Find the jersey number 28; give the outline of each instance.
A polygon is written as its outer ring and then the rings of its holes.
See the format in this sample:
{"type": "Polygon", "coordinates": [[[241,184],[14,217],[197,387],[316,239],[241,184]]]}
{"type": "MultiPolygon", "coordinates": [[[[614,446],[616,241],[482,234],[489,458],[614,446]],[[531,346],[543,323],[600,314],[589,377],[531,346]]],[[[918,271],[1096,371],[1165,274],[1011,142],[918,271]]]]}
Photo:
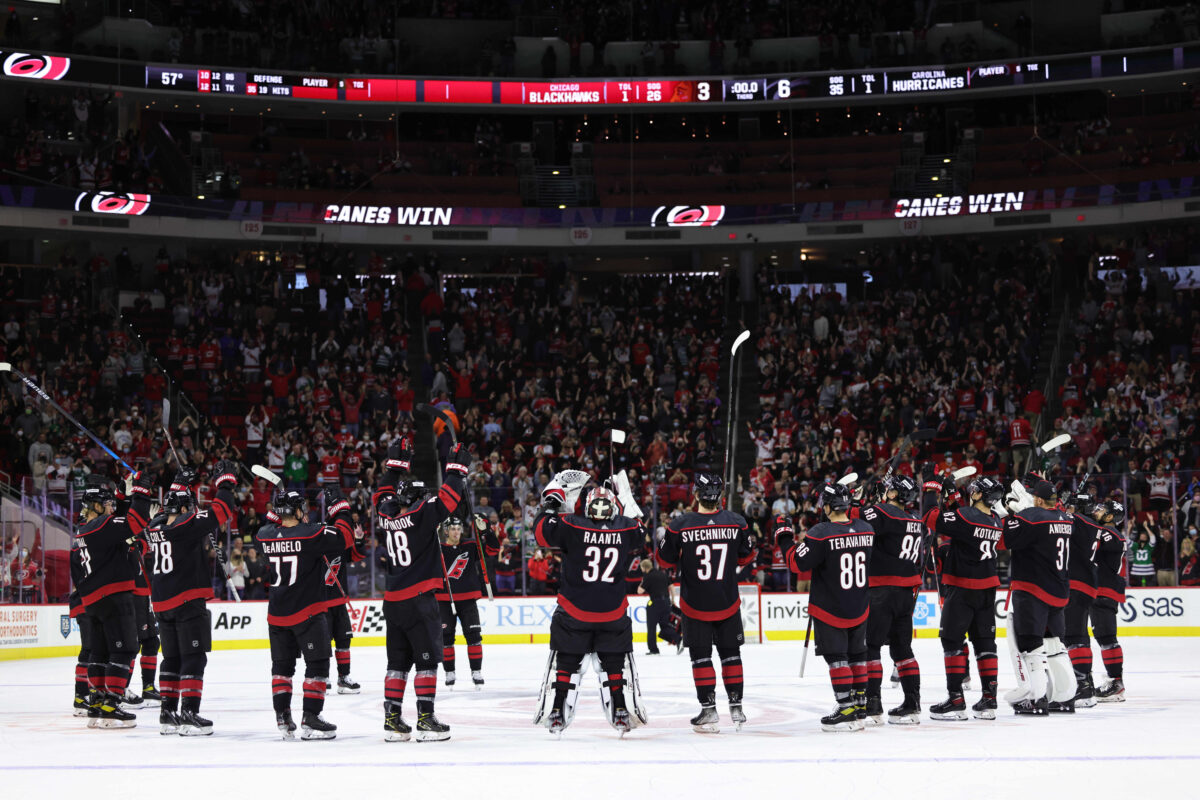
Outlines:
{"type": "Polygon", "coordinates": [[[170,541],[163,541],[151,543],[154,558],[153,565],[153,573],[157,575],[160,574],[167,574],[173,571],[173,549],[170,541]]]}

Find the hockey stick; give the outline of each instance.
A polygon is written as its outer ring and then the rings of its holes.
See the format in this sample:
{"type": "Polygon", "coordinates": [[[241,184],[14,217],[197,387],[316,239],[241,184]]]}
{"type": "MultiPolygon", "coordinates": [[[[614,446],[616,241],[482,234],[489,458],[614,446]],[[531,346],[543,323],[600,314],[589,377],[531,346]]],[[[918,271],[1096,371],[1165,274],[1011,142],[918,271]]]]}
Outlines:
{"type": "MultiPolygon", "coordinates": [[[[813,628],[813,617],[809,613],[806,630],[799,673],[800,678],[804,677],[807,658],[809,650],[811,636],[813,628]]],[[[811,591],[810,596],[811,599],[811,591]]]]}
{"type": "Polygon", "coordinates": [[[131,466],[104,443],[91,431],[83,425],[68,412],[35,382],[7,362],[0,362],[0,372],[8,372],[20,380],[34,392],[53,407],[79,430],[89,438],[118,463],[125,467],[130,472],[135,474],[139,471],[131,466]]]}
{"type": "MultiPolygon", "coordinates": [[[[456,430],[449,417],[444,411],[428,404],[422,403],[416,405],[416,410],[442,421],[451,437],[452,443],[452,448],[457,446],[458,442],[456,430]]],[[[443,578],[449,600],[452,614],[457,617],[456,605],[441,545],[440,537],[438,537],[437,546],[439,557],[442,567],[443,578]]],[[[470,494],[470,486],[465,486],[463,501],[467,508],[467,519],[471,517],[470,494]]]]}
{"type": "MultiPolygon", "coordinates": [[[[1088,468],[1083,478],[1078,487],[1077,492],[1084,492],[1089,482],[1092,478],[1098,466],[1099,459],[1108,452],[1111,447],[1111,443],[1106,441],[1100,445],[1096,452],[1088,461],[1088,468]]],[[[1129,440],[1125,439],[1115,439],[1114,442],[1119,446],[1128,446],[1129,440]]]]}
{"type": "MultiPolygon", "coordinates": [[[[232,580],[232,569],[217,541],[214,533],[210,531],[207,537],[215,557],[220,565],[226,579],[226,583],[231,594],[236,602],[241,602],[241,598],[232,580]]],[[[164,398],[162,402],[162,428],[178,468],[182,469],[183,465],[180,457],[174,445],[169,429],[169,425],[171,405],[168,398],[164,398]]]]}
{"type": "MultiPolygon", "coordinates": [[[[1047,455],[1072,441],[1072,437],[1068,434],[1064,433],[1054,437],[1042,444],[1039,449],[1043,454],[1047,455]]],[[[1022,484],[1032,468],[1032,455],[1025,466],[1021,479],[1022,484]]]]}
{"type": "Polygon", "coordinates": [[[610,482],[613,487],[615,492],[615,445],[625,443],[626,439],[626,432],[616,428],[610,430],[609,441],[610,471],[610,482]]]}
{"type": "MultiPolygon", "coordinates": [[[[481,574],[489,601],[494,602],[494,596],[487,570],[485,555],[482,544],[482,534],[476,529],[476,542],[480,563],[481,574]]],[[[472,521],[475,515],[472,513],[472,521]]]]}
{"type": "Polygon", "coordinates": [[[859,476],[856,472],[851,472],[837,480],[837,484],[843,486],[847,486],[857,481],[859,476]]]}
{"type": "Polygon", "coordinates": [[[935,428],[916,429],[902,440],[896,452],[889,461],[883,476],[880,480],[880,485],[885,486],[892,476],[897,465],[906,452],[910,449],[914,441],[930,441],[936,434],[935,428]]]}
{"type": "MultiPolygon", "coordinates": [[[[724,464],[722,476],[722,480],[732,485],[732,476],[730,470],[733,428],[733,406],[732,402],[734,378],[737,352],[739,348],[751,335],[750,331],[746,328],[735,339],[731,347],[726,409],[727,419],[727,426],[725,443],[724,464]]],[[[727,497],[732,496],[732,488],[730,488],[727,497]]]]}

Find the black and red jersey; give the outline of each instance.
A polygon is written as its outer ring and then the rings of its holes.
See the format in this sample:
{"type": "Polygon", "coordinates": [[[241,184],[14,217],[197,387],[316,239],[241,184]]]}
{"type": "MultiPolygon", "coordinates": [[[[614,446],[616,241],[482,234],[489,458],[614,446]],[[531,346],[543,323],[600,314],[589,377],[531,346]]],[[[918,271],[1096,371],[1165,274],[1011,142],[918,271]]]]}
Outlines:
{"type": "Polygon", "coordinates": [[[922,572],[921,557],[925,526],[921,519],[901,507],[888,503],[881,503],[853,510],[874,530],[875,538],[870,560],[869,583],[870,587],[883,586],[915,587],[920,585],[922,572]]]}
{"type": "Polygon", "coordinates": [[[326,581],[330,579],[330,559],[336,558],[353,545],[353,538],[349,527],[303,522],[292,526],[270,523],[262,527],[256,535],[258,547],[267,559],[270,582],[268,593],[268,624],[292,627],[326,610],[328,606],[326,581]]]}
{"type": "MultiPolygon", "coordinates": [[[[454,601],[477,599],[482,597],[484,581],[479,558],[480,547],[476,540],[472,539],[453,545],[442,543],[442,553],[454,601]]],[[[490,527],[483,535],[483,548],[486,554],[495,555],[499,550],[499,541],[490,527]]],[[[436,593],[436,599],[440,601],[450,601],[450,596],[442,585],[436,593]]]]}
{"type": "Polygon", "coordinates": [[[1097,585],[1097,596],[1108,598],[1118,603],[1125,602],[1125,590],[1127,585],[1126,540],[1119,530],[1105,526],[1098,535],[1098,545],[1095,557],[1097,585]]]}
{"type": "Polygon", "coordinates": [[[345,535],[350,544],[343,552],[329,558],[330,564],[326,577],[326,596],[327,606],[343,605],[348,603],[345,580],[345,571],[349,563],[363,560],[366,556],[357,549],[353,519],[349,510],[349,504],[343,501],[339,504],[344,510],[335,512],[326,522],[335,527],[345,535]]]}
{"type": "Polygon", "coordinates": [[[624,568],[632,552],[641,546],[643,533],[639,524],[633,519],[619,515],[610,520],[595,520],[579,515],[556,515],[542,513],[534,522],[535,539],[541,547],[559,549],[562,555],[558,605],[573,618],[586,622],[608,622],[618,619],[626,613],[627,606],[624,568]]]}
{"type": "Polygon", "coordinates": [[[150,577],[151,595],[154,611],[160,612],[174,609],[192,600],[213,600],[211,569],[204,543],[232,518],[233,496],[227,489],[220,489],[209,508],[178,515],[169,524],[167,515],[161,514],[153,520],[143,533],[147,546],[146,567],[150,577]]]}
{"type": "Polygon", "coordinates": [[[680,584],[680,607],[686,617],[707,621],[723,620],[738,612],[740,607],[738,569],[753,562],[756,554],[751,542],[747,522],[743,516],[728,510],[720,510],[711,514],[690,511],[673,518],[666,527],[664,539],[657,553],[658,563],[666,568],[678,568],[680,584]]]}
{"type": "Polygon", "coordinates": [[[387,572],[384,598],[388,601],[402,601],[444,586],[445,578],[437,529],[440,523],[461,507],[464,490],[464,478],[455,471],[447,471],[443,484],[436,495],[424,499],[405,510],[394,490],[399,473],[388,470],[373,502],[378,515],[377,536],[383,539],[386,548],[387,572]]]}
{"type": "Polygon", "coordinates": [[[1073,524],[1069,565],[1069,588],[1095,598],[1097,591],[1097,570],[1095,560],[1100,543],[1100,537],[1105,528],[1083,514],[1075,513],[1073,517],[1073,524]]]}
{"type": "Polygon", "coordinates": [[[996,563],[997,546],[1002,534],[1001,521],[993,515],[971,506],[964,506],[954,510],[941,512],[932,518],[933,529],[937,537],[948,539],[948,550],[942,564],[941,581],[943,585],[971,589],[987,589],[999,586],[996,563]]]}
{"type": "Polygon", "coordinates": [[[135,588],[135,576],[138,570],[137,559],[130,554],[131,542],[135,541],[148,522],[150,501],[145,495],[136,495],[124,516],[110,515],[98,517],[80,527],[73,542],[70,556],[73,574],[82,605],[86,607],[109,595],[121,592],[132,592],[135,588]]]}
{"type": "Polygon", "coordinates": [[[852,628],[866,621],[869,607],[869,564],[871,560],[875,535],[869,523],[860,519],[843,522],[822,522],[810,529],[805,539],[789,546],[784,554],[789,567],[795,573],[811,571],[811,582],[808,611],[813,618],[837,628],[852,628]]]}
{"type": "Polygon", "coordinates": [[[1068,573],[1073,523],[1062,511],[1032,507],[1005,518],[1002,542],[1012,553],[1010,565],[1011,591],[1024,591],[1051,606],[1065,607],[1069,598],[1069,584],[1068,573]]]}

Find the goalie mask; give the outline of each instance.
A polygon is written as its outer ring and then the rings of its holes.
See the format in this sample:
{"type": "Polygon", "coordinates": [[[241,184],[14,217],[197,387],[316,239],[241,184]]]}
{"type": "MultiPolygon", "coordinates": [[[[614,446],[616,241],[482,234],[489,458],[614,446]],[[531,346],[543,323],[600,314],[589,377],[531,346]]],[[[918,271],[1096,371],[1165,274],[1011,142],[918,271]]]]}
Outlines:
{"type": "Polygon", "coordinates": [[[587,518],[595,520],[612,520],[619,512],[619,507],[616,496],[609,489],[602,487],[595,487],[586,495],[584,506],[584,513],[587,518]]]}

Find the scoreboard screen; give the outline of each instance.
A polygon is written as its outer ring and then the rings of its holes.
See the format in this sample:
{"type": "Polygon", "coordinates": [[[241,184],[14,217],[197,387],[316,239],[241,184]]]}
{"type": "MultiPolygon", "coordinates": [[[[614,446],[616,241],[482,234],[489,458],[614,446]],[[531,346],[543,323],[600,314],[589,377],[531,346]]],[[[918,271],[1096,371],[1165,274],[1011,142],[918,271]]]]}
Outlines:
{"type": "Polygon", "coordinates": [[[520,107],[606,107],[631,106],[778,103],[782,101],[855,99],[879,96],[953,94],[971,90],[1005,88],[1200,70],[1200,45],[1192,44],[1131,51],[957,65],[802,74],[690,79],[621,79],[540,81],[370,77],[245,71],[239,69],[195,68],[166,65],[145,65],[145,89],[250,97],[464,106],[481,105],[520,107]]]}

